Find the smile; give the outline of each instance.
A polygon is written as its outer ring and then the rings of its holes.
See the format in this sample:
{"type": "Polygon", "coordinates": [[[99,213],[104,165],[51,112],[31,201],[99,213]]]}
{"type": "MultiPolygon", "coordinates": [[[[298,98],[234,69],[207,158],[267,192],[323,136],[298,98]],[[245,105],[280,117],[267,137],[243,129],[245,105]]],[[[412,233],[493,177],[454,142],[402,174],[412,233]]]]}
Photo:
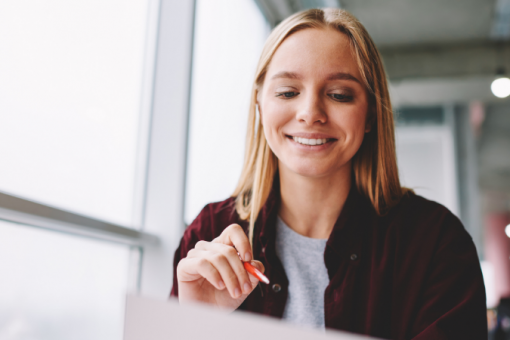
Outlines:
{"type": "Polygon", "coordinates": [[[303,145],[315,146],[316,145],[322,145],[333,140],[335,140],[330,138],[316,139],[310,139],[299,137],[290,136],[296,142],[303,145]]]}

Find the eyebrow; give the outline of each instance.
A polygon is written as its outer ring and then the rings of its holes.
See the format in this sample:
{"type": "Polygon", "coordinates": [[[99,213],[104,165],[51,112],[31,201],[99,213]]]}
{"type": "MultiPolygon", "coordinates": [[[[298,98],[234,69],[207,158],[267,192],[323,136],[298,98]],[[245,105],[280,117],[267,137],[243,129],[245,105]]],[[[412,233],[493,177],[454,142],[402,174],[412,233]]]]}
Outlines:
{"type": "Polygon", "coordinates": [[[349,73],[346,73],[341,72],[333,74],[332,74],[327,77],[327,80],[351,80],[361,84],[361,82],[355,77],[349,73]]]}
{"type": "Polygon", "coordinates": [[[284,71],[276,74],[271,77],[272,81],[274,79],[282,78],[293,79],[301,79],[303,78],[296,73],[284,71]]]}
{"type": "MultiPolygon", "coordinates": [[[[331,74],[325,79],[330,80],[349,80],[354,81],[360,84],[362,83],[355,77],[349,73],[341,72],[337,73],[331,74]]],[[[303,77],[296,73],[292,72],[283,71],[276,74],[271,77],[272,81],[274,79],[282,78],[293,79],[303,79],[301,78],[303,77]]]]}

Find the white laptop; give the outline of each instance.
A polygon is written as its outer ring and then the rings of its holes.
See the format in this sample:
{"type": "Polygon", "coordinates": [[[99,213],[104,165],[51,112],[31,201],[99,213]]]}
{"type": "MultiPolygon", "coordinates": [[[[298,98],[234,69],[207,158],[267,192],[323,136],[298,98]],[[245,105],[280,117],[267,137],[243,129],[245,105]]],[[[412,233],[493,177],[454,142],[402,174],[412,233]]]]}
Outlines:
{"type": "Polygon", "coordinates": [[[237,312],[226,315],[205,305],[180,306],[176,300],[167,300],[163,301],[132,295],[127,295],[124,334],[124,340],[175,340],[179,339],[202,340],[266,340],[281,339],[303,340],[307,339],[322,340],[368,340],[373,338],[335,331],[320,331],[302,328],[275,319],[244,312],[237,312]]]}

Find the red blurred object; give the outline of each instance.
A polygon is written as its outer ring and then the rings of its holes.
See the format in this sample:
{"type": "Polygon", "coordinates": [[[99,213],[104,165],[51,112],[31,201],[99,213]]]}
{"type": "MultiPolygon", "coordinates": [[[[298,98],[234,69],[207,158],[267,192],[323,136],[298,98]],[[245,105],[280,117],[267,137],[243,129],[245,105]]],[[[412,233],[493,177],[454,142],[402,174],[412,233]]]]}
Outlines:
{"type": "Polygon", "coordinates": [[[246,270],[253,275],[260,281],[264,283],[269,284],[269,279],[261,272],[248,262],[244,262],[243,264],[246,270]]]}
{"type": "Polygon", "coordinates": [[[494,276],[496,297],[498,301],[502,298],[510,297],[510,239],[505,233],[505,228],[510,222],[510,215],[505,212],[503,213],[491,213],[486,216],[485,221],[485,256],[487,261],[491,262],[494,267],[494,276]]]}

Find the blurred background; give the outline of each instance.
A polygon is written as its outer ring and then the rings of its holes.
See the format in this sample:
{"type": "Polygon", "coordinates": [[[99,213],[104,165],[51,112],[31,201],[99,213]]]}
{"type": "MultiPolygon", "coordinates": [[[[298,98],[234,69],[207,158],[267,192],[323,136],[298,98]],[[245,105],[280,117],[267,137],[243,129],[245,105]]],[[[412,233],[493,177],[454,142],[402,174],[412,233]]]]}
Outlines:
{"type": "Polygon", "coordinates": [[[461,219],[476,244],[486,284],[489,326],[493,339],[505,339],[510,326],[510,92],[510,0],[108,0],[70,1],[4,0],[0,2],[0,268],[0,340],[122,339],[125,292],[167,298],[172,282],[173,253],[184,230],[206,203],[230,197],[241,171],[250,91],[259,54],[271,29],[294,12],[314,7],[339,7],[348,10],[363,23],[380,50],[387,71],[396,120],[398,163],[403,183],[425,197],[442,203],[461,219]]]}

